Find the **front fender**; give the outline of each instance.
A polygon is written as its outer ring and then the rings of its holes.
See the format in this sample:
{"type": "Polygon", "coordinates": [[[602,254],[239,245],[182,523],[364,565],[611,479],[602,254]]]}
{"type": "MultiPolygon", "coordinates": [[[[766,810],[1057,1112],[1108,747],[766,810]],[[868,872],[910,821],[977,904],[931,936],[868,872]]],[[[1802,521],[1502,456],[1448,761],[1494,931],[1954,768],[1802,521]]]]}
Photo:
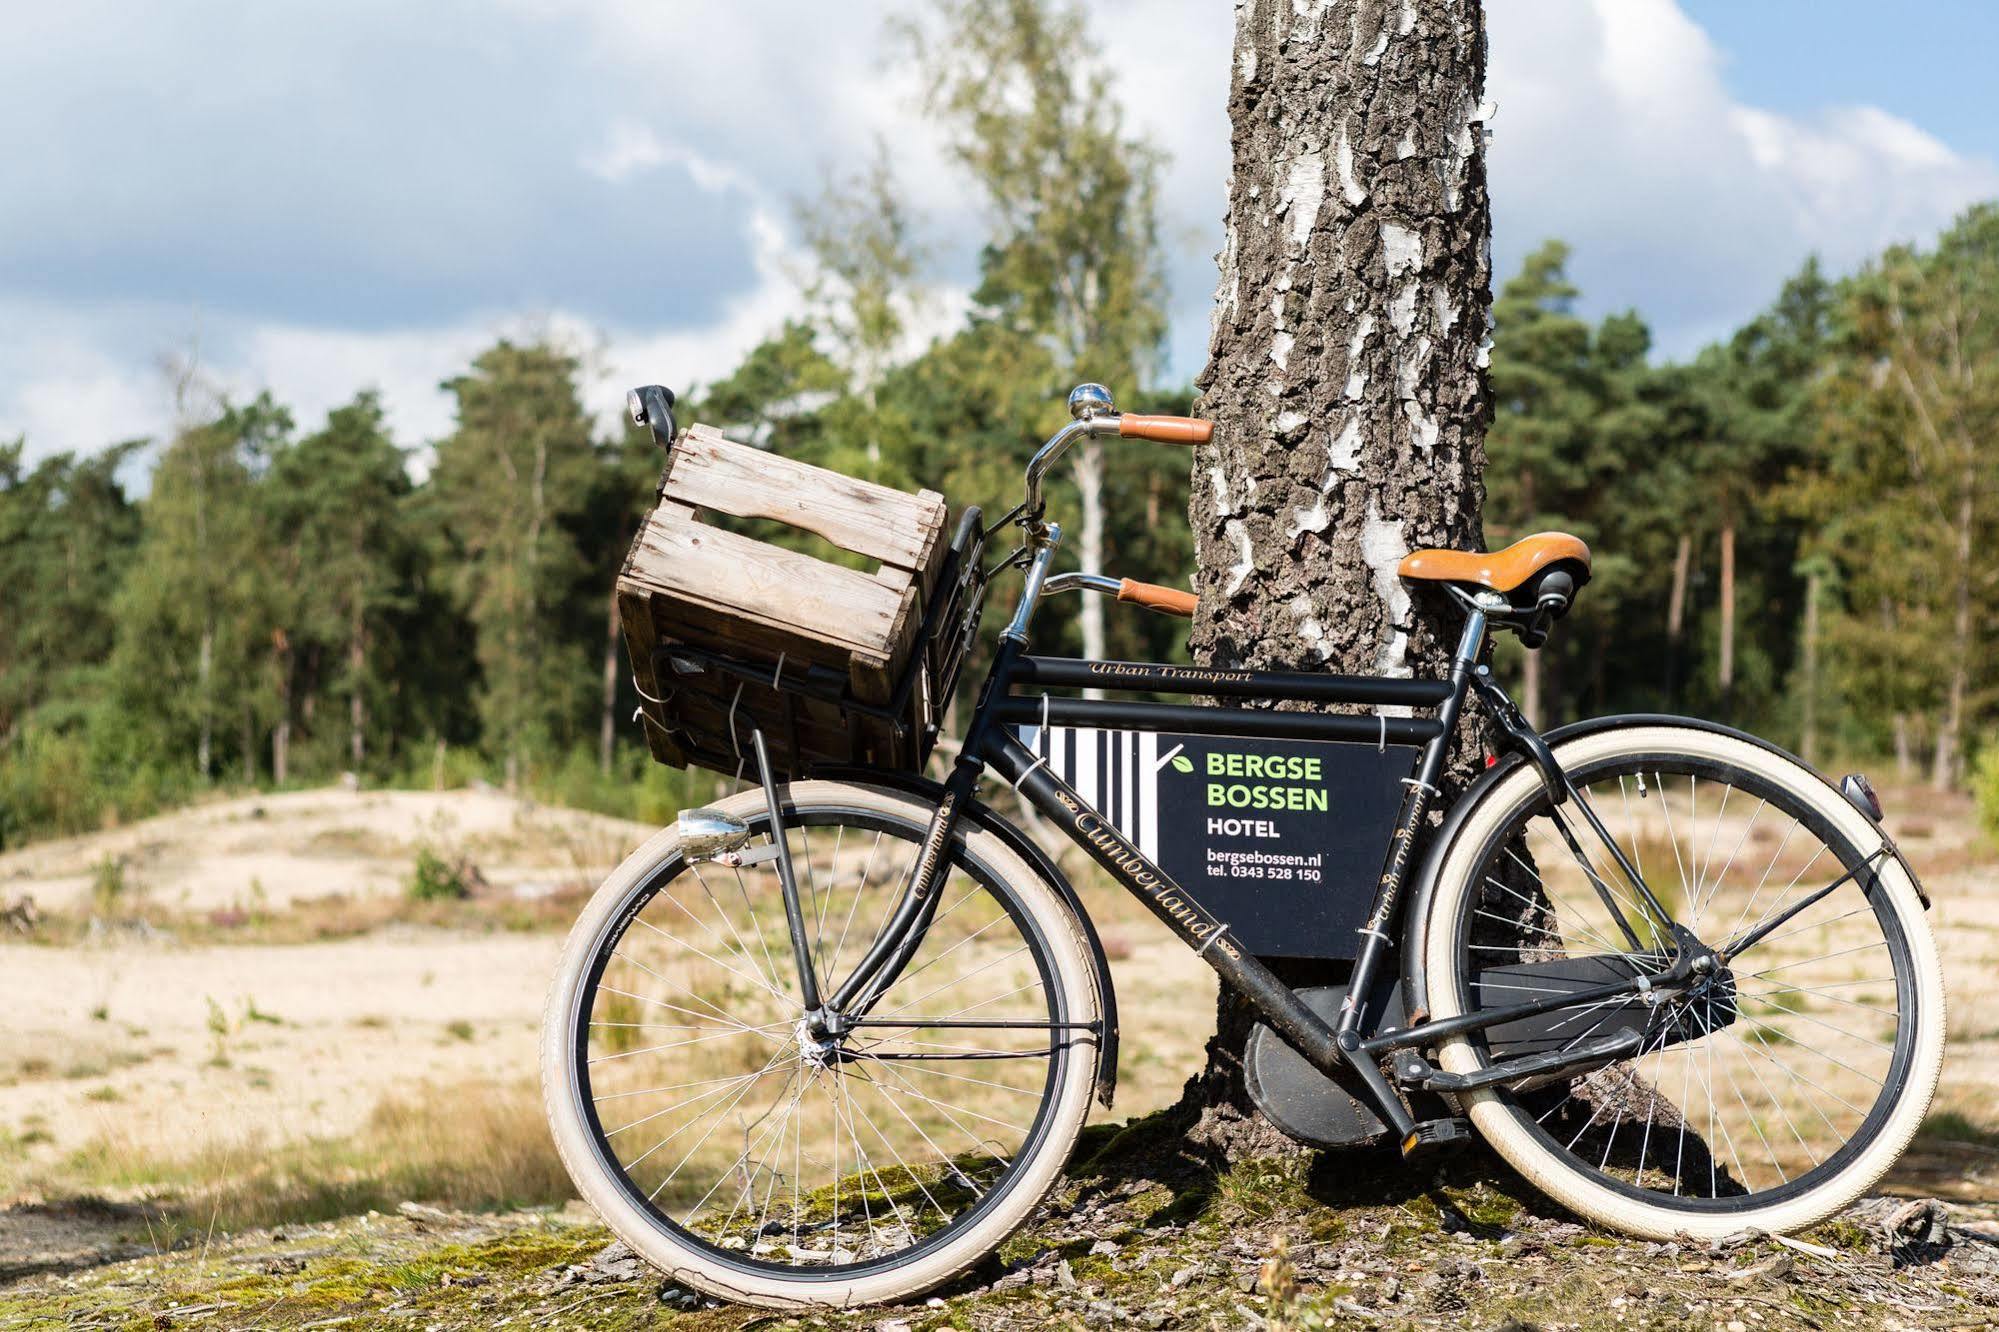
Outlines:
{"type": "MultiPolygon", "coordinates": [[[[998,837],[1027,861],[1063,898],[1078,921],[1095,970],[1103,1025],[1095,1087],[1097,1098],[1106,1109],[1112,1106],[1117,1078],[1119,1030],[1115,991],[1108,959],[1095,926],[1069,880],[1049,855],[1019,828],[976,797],[963,806],[961,815],[998,837]]],[[[892,772],[868,768],[814,768],[813,776],[912,795],[935,802],[946,792],[943,784],[917,773],[892,772]]]]}
{"type": "MultiPolygon", "coordinates": [[[[1503,755],[1498,763],[1484,772],[1454,803],[1440,828],[1432,835],[1403,918],[1401,964],[1404,1002],[1411,1024],[1429,1020],[1425,955],[1430,909],[1442,864],[1466,817],[1488,790],[1528,760],[1518,751],[1503,755]]],[[[1662,724],[1720,734],[1758,746],[1802,764],[1795,756],[1766,740],[1731,727],[1701,719],[1663,714],[1624,714],[1577,721],[1555,729],[1543,737],[1552,749],[1570,740],[1611,729],[1662,724]]]]}

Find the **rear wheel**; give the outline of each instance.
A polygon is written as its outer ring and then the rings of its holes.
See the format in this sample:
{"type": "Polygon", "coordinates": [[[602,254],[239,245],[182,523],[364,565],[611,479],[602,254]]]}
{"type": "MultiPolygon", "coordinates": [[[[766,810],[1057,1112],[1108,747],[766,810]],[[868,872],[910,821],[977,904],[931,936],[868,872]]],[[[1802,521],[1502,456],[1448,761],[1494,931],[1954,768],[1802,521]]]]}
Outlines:
{"type": "MultiPolygon", "coordinates": [[[[578,1187],[621,1239],[678,1280],[729,1299],[787,1308],[906,1299],[976,1264],[1027,1218],[1056,1181],[1087,1113],[1099,1040],[1097,978],[1067,902],[992,834],[961,823],[939,874],[936,911],[917,951],[851,1030],[828,1036],[804,1010],[775,866],[687,862],[670,830],[637,851],[591,900],[565,948],[544,1020],[543,1078],[554,1137],[578,1187]]],[[[787,832],[820,991],[832,995],[887,921],[920,852],[932,805],[871,788],[811,781],[784,788],[787,832]]],[[[763,796],[752,791],[716,806],[753,827],[752,849],[769,841],[763,796]]]]}
{"type": "MultiPolygon", "coordinates": [[[[1669,919],[1662,919],[1572,802],[1552,807],[1536,770],[1524,766],[1481,798],[1446,852],[1427,925],[1426,959],[1435,1018],[1560,995],[1560,987],[1645,976],[1650,992],[1557,1009],[1535,1031],[1539,1049],[1630,1048],[1579,1073],[1551,1081],[1514,1080],[1464,1094],[1479,1132],[1532,1183],[1584,1216],[1638,1236],[1716,1238],[1751,1226],[1778,1233],[1816,1223],[1858,1197],[1894,1163],[1925,1115],[1941,1065],[1945,1004],[1937,955],[1915,885],[1876,827],[1822,779],[1792,758],[1736,736],[1649,723],[1594,733],[1559,745],[1557,760],[1669,919]],[[1685,980],[1666,976],[1678,945],[1675,922],[1713,953],[1703,974],[1685,980]]],[[[1439,1062],[1449,1073],[1473,1074],[1516,1052],[1499,1033],[1458,1036],[1439,1047],[1439,1062]]]]}

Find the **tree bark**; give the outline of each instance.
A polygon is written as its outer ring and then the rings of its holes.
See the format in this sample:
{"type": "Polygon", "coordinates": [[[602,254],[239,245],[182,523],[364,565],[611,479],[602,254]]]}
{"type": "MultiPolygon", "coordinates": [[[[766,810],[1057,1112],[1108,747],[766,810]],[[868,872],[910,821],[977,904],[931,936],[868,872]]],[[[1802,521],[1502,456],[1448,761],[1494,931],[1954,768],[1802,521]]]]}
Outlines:
{"type": "Polygon", "coordinates": [[[1815,568],[1807,574],[1805,596],[1802,655],[1803,688],[1800,753],[1807,763],[1816,763],[1818,759],[1819,630],[1821,573],[1815,568]]]}
{"type": "Polygon", "coordinates": [[[1731,701],[1734,677],[1736,606],[1735,601],[1735,526],[1732,520],[1723,526],[1720,536],[1720,637],[1717,681],[1725,704],[1731,701]]]}
{"type": "Polygon", "coordinates": [[[615,580],[608,602],[606,637],[603,660],[599,750],[600,774],[608,778],[612,773],[615,738],[619,648],[621,639],[621,622],[615,580]]]}
{"type": "MultiPolygon", "coordinates": [[[[1104,506],[1105,461],[1103,441],[1091,439],[1084,442],[1075,454],[1073,469],[1080,500],[1079,562],[1082,573],[1103,574],[1105,517],[1104,506]]],[[[1106,632],[1103,599],[1094,595],[1085,595],[1079,605],[1079,624],[1083,656],[1088,660],[1106,659],[1106,632]]],[[[1084,698],[1102,699],[1105,695],[1101,689],[1085,688],[1084,698]]]]}
{"type": "Polygon", "coordinates": [[[1945,715],[1939,729],[1932,775],[1933,789],[1947,790],[1962,781],[1967,694],[1974,650],[1973,619],[1974,534],[1976,523],[1976,495],[1980,482],[1975,449],[1968,443],[1963,446],[1954,529],[1952,664],[1945,715]]]}
{"type": "Polygon", "coordinates": [[[1669,597],[1667,624],[1668,643],[1665,692],[1669,708],[1673,704],[1676,693],[1692,547],[1691,534],[1683,531],[1679,536],[1669,597]]]}
{"type": "Polygon", "coordinates": [[[350,760],[358,777],[365,758],[366,706],[363,684],[366,659],[365,630],[357,614],[349,647],[349,666],[351,678],[351,689],[349,703],[349,742],[350,760]]]}
{"type": "Polygon", "coordinates": [[[288,779],[288,758],[291,727],[293,683],[292,678],[292,652],[288,635],[280,628],[274,635],[274,652],[278,699],[278,717],[272,733],[272,770],[274,785],[282,786],[288,779]]]}
{"type": "MultiPolygon", "coordinates": [[[[1490,322],[1489,211],[1483,155],[1485,42],[1478,0],[1331,3],[1238,0],[1230,104],[1234,161],[1209,364],[1201,380],[1203,414],[1216,421],[1216,443],[1197,458],[1190,517],[1196,537],[1201,599],[1191,642],[1197,659],[1218,666],[1296,665],[1387,676],[1442,674],[1455,641],[1457,618],[1441,599],[1417,598],[1397,574],[1399,559],[1418,546],[1478,547],[1488,398],[1485,370],[1490,322]]],[[[1251,1020],[1240,1000],[1224,995],[1205,1071],[1189,1083],[1182,1104],[1199,1112],[1193,1133],[1234,1151],[1257,1151],[1283,1141],[1252,1112],[1242,1080],[1241,1051],[1251,1020]]],[[[1451,780],[1467,776],[1470,754],[1461,751],[1451,780]]]]}
{"type": "Polygon", "coordinates": [[[214,651],[214,631],[211,619],[205,617],[199,640],[197,660],[197,694],[199,714],[199,728],[197,742],[197,766],[202,782],[211,779],[213,718],[211,708],[211,687],[214,651]]]}

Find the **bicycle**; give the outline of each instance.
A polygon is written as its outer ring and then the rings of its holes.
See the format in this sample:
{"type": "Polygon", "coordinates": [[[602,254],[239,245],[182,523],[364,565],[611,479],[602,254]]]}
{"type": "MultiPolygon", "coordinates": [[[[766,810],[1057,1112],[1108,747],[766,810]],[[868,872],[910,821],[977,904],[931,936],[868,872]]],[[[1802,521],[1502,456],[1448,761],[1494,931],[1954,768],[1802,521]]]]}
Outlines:
{"type": "MultiPolygon", "coordinates": [[[[680,1282],[731,1300],[789,1308],[903,1300],[960,1274],[998,1248],[1054,1188],[1095,1094],[1107,1100],[1116,1070],[1116,1003],[1102,946],[1073,887],[1037,844],[978,794],[990,772],[1140,900],[1260,1013],[1268,1046],[1354,1094],[1406,1157],[1476,1133],[1538,1189],[1594,1223],[1650,1238],[1795,1231],[1852,1202],[1893,1164],[1924,1117],[1943,1058],[1944,993],[1924,895],[1863,776],[1834,784],[1771,744],[1707,721],[1650,715],[1603,718],[1538,734],[1492,675],[1489,652],[1499,631],[1538,647],[1589,579],[1589,551],[1577,538],[1546,532],[1492,553],[1424,549],[1402,561],[1401,575],[1442,590],[1464,614],[1447,675],[1417,680],[1052,658],[1027,649],[1037,605],[1072,589],[1190,616],[1190,593],[1050,568],[1062,534],[1046,517],[1041,482],[1064,449],[1085,436],[1201,444],[1212,428],[1191,418],[1124,416],[1098,385],[1071,394],[1071,420],[1033,455],[1022,504],[989,528],[970,510],[954,548],[957,616],[939,630],[969,645],[992,577],[1019,568],[1024,582],[945,782],[900,771],[847,771],[779,784],[755,735],[760,782],[652,837],[603,884],[569,936],[547,1004],[541,1063],[553,1134],[578,1188],[625,1243],[680,1282]],[[1296,990],[1243,939],[1246,923],[1214,912],[1151,857],[1138,781],[1172,774],[1201,736],[1253,751],[1209,757],[1224,812],[1289,810],[1341,824],[1300,772],[1321,773],[1314,758],[1254,756],[1255,743],[1323,745],[1352,759],[1354,810],[1372,783],[1393,818],[1372,896],[1291,890],[1285,911],[1366,903],[1341,946],[1310,944],[1351,964],[1342,986],[1296,990]],[[1499,739],[1486,769],[1429,825],[1455,733],[1474,699],[1499,739]],[[1337,714],[1055,695],[1082,689],[1371,708],[1337,714]],[[1102,812],[1079,792],[1096,757],[1135,778],[1102,812]],[[1012,526],[1019,547],[987,569],[984,540],[1012,526]],[[1182,737],[1167,760],[1146,737],[1182,737]]],[[[1246,852],[1232,863],[1261,884],[1307,875],[1294,856],[1246,852]]]]}

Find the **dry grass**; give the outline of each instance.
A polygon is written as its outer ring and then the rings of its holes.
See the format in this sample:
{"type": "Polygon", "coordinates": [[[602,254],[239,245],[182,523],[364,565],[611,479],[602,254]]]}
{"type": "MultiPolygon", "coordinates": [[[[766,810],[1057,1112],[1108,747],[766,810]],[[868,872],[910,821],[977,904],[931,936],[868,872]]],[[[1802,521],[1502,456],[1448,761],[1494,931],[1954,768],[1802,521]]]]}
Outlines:
{"type": "Polygon", "coordinates": [[[571,926],[594,887],[577,880],[538,896],[522,898],[496,892],[459,898],[417,899],[402,895],[352,895],[340,893],[295,899],[283,910],[266,910],[236,906],[191,912],[155,903],[138,903],[109,916],[92,910],[45,912],[31,937],[38,942],[60,947],[79,945],[106,931],[143,937],[163,935],[185,944],[292,944],[356,938],[395,926],[414,926],[470,932],[560,932],[571,926]]]}
{"type": "Polygon", "coordinates": [[[318,1138],[284,1141],[258,1136],[207,1142],[181,1154],[167,1154],[114,1134],[99,1137],[26,1181],[28,1188],[48,1198],[103,1197],[146,1203],[159,1217],[167,1239],[190,1232],[217,1232],[321,1220],[395,1207],[405,1199],[469,1209],[560,1203],[574,1194],[548,1134],[537,1089],[527,1083],[480,1082],[423,1086],[382,1100],[354,1136],[336,1141],[318,1138]]]}

